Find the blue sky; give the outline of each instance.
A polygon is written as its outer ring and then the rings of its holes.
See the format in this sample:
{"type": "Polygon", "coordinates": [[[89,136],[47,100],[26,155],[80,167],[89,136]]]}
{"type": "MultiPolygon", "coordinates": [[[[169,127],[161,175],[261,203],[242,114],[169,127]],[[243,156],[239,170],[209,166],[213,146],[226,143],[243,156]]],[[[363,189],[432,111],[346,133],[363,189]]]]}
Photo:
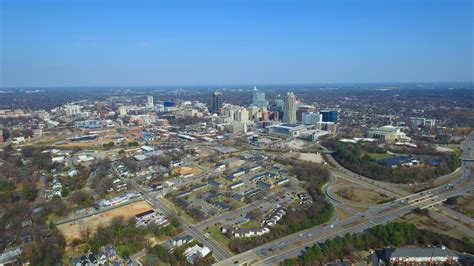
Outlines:
{"type": "Polygon", "coordinates": [[[246,0],[194,1],[119,1],[105,0],[101,1],[81,0],[48,1],[0,0],[1,4],[1,62],[0,87],[117,85],[121,86],[164,85],[241,84],[336,82],[400,82],[423,81],[473,81],[473,0],[411,0],[281,1],[246,0]]]}

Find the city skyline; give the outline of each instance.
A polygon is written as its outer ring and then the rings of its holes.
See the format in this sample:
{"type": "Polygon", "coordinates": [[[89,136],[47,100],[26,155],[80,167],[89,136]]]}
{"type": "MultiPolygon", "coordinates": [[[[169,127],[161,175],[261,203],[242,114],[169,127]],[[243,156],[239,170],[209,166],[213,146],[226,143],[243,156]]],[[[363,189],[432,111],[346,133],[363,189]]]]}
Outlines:
{"type": "Polygon", "coordinates": [[[270,84],[390,82],[472,82],[472,1],[390,1],[381,3],[374,1],[274,1],[233,1],[225,4],[215,1],[206,1],[198,4],[191,1],[129,2],[80,1],[67,3],[60,1],[2,1],[2,31],[0,87],[118,86],[193,85],[224,84],[270,84]]]}

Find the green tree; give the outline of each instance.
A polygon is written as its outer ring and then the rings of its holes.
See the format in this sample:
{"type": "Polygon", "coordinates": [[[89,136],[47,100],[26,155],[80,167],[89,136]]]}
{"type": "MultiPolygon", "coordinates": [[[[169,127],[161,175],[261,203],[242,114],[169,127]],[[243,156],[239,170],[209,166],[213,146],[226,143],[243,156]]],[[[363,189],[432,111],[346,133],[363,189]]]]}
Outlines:
{"type": "Polygon", "coordinates": [[[68,188],[64,186],[62,189],[61,194],[62,197],[66,197],[68,196],[70,192],[68,188]]]}

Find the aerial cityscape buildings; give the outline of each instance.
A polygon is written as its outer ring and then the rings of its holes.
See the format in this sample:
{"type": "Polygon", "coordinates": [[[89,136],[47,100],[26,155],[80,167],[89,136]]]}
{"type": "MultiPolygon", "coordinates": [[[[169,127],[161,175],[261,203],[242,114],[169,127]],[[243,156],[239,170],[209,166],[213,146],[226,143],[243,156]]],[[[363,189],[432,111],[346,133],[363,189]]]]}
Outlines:
{"type": "Polygon", "coordinates": [[[296,98],[293,92],[288,92],[284,101],[283,112],[283,122],[293,124],[297,122],[296,113],[297,107],[296,98]]]}
{"type": "Polygon", "coordinates": [[[223,94],[220,92],[214,92],[212,95],[212,101],[211,108],[211,112],[218,113],[222,107],[223,103],[223,94]]]}
{"type": "Polygon", "coordinates": [[[346,1],[99,1],[71,1],[3,0],[0,6],[0,266],[156,266],[429,266],[474,265],[474,163],[473,0],[441,1],[368,0],[346,1]]]}

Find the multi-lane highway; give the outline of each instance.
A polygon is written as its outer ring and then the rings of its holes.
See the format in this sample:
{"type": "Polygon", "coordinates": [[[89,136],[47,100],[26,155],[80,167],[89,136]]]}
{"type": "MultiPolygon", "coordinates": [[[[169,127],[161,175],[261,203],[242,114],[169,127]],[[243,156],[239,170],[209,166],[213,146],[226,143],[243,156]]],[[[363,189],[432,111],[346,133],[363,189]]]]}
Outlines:
{"type": "MultiPolygon", "coordinates": [[[[279,239],[256,248],[251,251],[260,259],[259,265],[272,265],[289,258],[298,256],[307,247],[317,242],[322,242],[328,239],[348,233],[359,233],[378,224],[385,224],[407,214],[416,208],[427,208],[445,200],[450,197],[463,194],[468,191],[474,189],[474,183],[472,183],[458,190],[448,189],[437,194],[431,194],[427,196],[419,194],[403,199],[398,199],[392,202],[378,206],[357,214],[345,220],[326,226],[313,228],[279,239]]],[[[227,260],[222,265],[231,261],[227,260]]],[[[248,256],[252,257],[250,253],[248,256]]]]}
{"type": "MultiPolygon", "coordinates": [[[[405,192],[399,194],[400,190],[382,182],[377,182],[375,186],[379,188],[384,189],[397,196],[397,200],[372,207],[366,211],[358,213],[351,217],[342,221],[338,221],[330,225],[315,227],[278,239],[216,264],[221,265],[241,264],[246,262],[250,262],[260,265],[272,265],[282,261],[288,258],[296,257],[304,251],[306,247],[318,242],[322,242],[328,239],[343,235],[347,233],[358,233],[379,224],[384,224],[403,216],[417,208],[428,208],[441,203],[451,197],[462,195],[474,189],[474,183],[471,170],[473,165],[474,153],[474,133],[472,133],[462,145],[463,151],[461,171],[461,177],[452,184],[444,185],[421,192],[410,195],[405,192]]],[[[345,177],[348,178],[356,178],[368,185],[375,185],[371,182],[360,176],[355,176],[345,177]]],[[[336,167],[339,171],[345,171],[336,167]]]]}

